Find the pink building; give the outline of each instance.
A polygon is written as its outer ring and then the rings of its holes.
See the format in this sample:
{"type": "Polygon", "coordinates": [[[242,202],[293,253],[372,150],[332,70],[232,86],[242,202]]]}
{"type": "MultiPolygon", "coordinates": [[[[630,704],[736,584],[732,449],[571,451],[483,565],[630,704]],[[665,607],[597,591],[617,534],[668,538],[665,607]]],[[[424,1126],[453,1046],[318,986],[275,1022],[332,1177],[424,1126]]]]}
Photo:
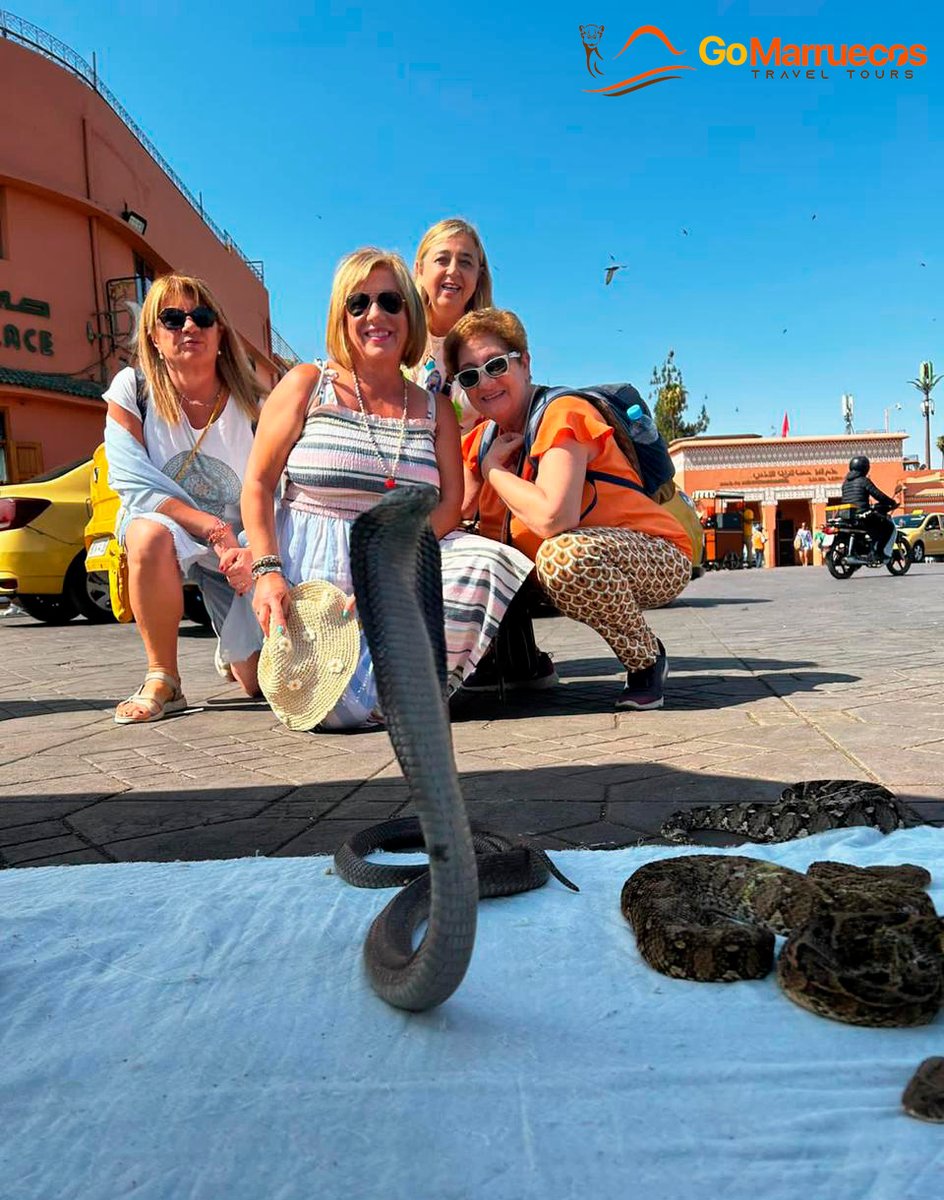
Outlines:
{"type": "Polygon", "coordinates": [[[213,223],[89,67],[68,48],[27,23],[0,13],[0,80],[9,111],[16,111],[18,119],[0,121],[0,482],[19,482],[43,471],[90,454],[102,438],[104,418],[103,386],[130,359],[129,340],[135,311],[152,279],[171,269],[205,278],[220,296],[266,389],[271,388],[295,356],[271,328],[262,264],[248,260],[233,240],[213,223]]]}

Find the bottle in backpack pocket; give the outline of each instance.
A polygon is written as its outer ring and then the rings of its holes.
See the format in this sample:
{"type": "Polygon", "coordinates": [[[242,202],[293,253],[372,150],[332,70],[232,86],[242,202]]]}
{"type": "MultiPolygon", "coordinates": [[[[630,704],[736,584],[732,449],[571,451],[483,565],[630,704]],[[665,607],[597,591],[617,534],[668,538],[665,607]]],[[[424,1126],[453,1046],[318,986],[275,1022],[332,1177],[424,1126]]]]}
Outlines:
{"type": "Polygon", "coordinates": [[[634,442],[642,444],[649,444],[658,440],[659,432],[656,423],[642,408],[639,404],[633,404],[627,408],[626,412],[628,428],[634,442]]]}

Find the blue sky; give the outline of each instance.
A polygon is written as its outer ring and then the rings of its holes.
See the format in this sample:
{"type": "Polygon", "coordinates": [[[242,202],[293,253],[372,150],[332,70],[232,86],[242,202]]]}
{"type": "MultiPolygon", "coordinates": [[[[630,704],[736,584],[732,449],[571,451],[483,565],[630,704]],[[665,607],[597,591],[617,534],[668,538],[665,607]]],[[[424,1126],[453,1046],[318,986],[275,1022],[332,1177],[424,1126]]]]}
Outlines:
{"type": "MultiPolygon", "coordinates": [[[[629,378],[647,395],[651,370],[674,347],[696,413],[705,396],[713,433],[778,431],[785,410],[795,435],[841,431],[841,393],[854,394],[856,429],[882,429],[885,417],[912,435],[904,449],[924,457],[920,395],[907,383],[925,357],[944,363],[942,196],[944,192],[944,15],[928,0],[901,5],[845,0],[768,3],[763,0],[678,0],[633,6],[588,0],[572,3],[463,4],[229,3],[92,4],[11,2],[14,11],[98,62],[99,73],[214,217],[253,259],[264,259],[274,324],[305,358],[320,352],[331,274],[339,257],[362,243],[382,244],[411,257],[424,227],[443,216],[461,214],[480,227],[494,271],[497,303],[517,310],[529,329],[536,377],[559,384],[629,378]],[[699,59],[699,43],[709,34],[731,43],[925,44],[929,60],[911,78],[849,78],[846,67],[824,67],[828,78],[753,79],[750,64],[709,66],[699,59]],[[680,77],[615,98],[586,92],[670,62],[691,65],[680,77]],[[589,75],[578,26],[601,24],[601,78],[589,75]],[[676,59],[651,35],[613,59],[634,29],[647,23],[660,27],[683,54],[676,59]],[[611,257],[627,267],[605,288],[602,275],[611,257]]],[[[944,431],[944,385],[931,441],[944,431]]]]}

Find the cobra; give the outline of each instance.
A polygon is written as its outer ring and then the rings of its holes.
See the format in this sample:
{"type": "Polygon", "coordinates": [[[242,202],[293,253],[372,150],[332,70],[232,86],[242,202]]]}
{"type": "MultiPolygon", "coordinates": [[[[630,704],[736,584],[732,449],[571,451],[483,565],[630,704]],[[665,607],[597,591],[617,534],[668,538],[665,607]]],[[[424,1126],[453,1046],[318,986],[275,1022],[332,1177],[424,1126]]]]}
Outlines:
{"type": "Polygon", "coordinates": [[[359,832],[335,854],[335,871],[348,882],[361,888],[407,885],[373,921],[365,945],[365,962],[372,985],[382,998],[396,1007],[419,1012],[445,1001],[462,982],[473,948],[479,897],[506,896],[544,886],[551,874],[572,891],[580,890],[558,870],[544,852],[524,841],[469,825],[455,767],[446,700],[446,660],[439,547],[426,519],[439,497],[430,487],[399,487],[354,522],[351,543],[351,565],[359,611],[373,659],[382,710],[419,818],[392,820],[359,832]],[[385,867],[363,861],[375,849],[416,849],[425,846],[430,865],[385,867]],[[415,932],[425,919],[428,928],[417,950],[413,948],[415,932]]]}
{"type": "Polygon", "coordinates": [[[390,1005],[419,1012],[441,1004],[457,989],[467,971],[474,945],[479,890],[473,842],[455,768],[446,701],[446,658],[439,547],[427,519],[439,498],[432,487],[400,487],[391,492],[354,522],[351,540],[351,567],[358,610],[370,649],[387,730],[417,810],[430,862],[428,900],[403,907],[401,892],[373,923],[365,945],[365,962],[373,988],[390,1005]],[[414,932],[428,915],[427,929],[417,949],[413,949],[414,932]]]}

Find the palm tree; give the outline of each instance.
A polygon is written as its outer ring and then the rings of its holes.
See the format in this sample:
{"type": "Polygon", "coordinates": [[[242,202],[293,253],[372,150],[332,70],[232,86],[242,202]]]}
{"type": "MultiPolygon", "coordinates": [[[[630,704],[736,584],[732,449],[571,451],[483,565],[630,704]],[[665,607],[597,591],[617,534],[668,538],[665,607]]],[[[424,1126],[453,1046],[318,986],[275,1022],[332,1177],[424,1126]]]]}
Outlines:
{"type": "Polygon", "coordinates": [[[942,471],[944,471],[944,434],[936,439],[936,446],[942,457],[942,471]]]}

